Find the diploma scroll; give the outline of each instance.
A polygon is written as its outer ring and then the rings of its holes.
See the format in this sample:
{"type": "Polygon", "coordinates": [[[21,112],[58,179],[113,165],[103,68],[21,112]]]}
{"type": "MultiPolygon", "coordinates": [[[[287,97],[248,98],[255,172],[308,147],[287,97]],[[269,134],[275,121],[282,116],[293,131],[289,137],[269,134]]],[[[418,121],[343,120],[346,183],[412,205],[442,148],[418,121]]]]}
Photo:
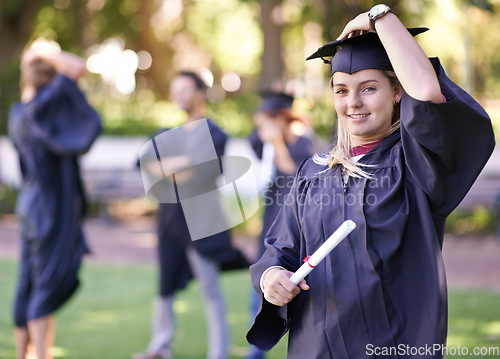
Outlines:
{"type": "Polygon", "coordinates": [[[289,278],[293,283],[297,285],[303,279],[346,237],[354,228],[355,230],[356,224],[351,220],[346,220],[322,245],[318,248],[314,254],[304,259],[304,264],[289,278]]]}

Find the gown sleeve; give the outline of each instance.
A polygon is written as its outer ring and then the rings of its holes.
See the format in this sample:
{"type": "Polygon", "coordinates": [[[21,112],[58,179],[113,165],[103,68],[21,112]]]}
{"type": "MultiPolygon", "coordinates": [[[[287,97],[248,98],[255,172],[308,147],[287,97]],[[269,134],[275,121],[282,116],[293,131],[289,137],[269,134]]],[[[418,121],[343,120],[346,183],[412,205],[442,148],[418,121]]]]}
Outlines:
{"type": "Polygon", "coordinates": [[[472,185],[487,161],[495,146],[494,134],[489,117],[482,107],[467,93],[448,78],[438,59],[430,59],[437,74],[442,93],[446,97],[446,102],[438,104],[416,100],[405,94],[401,103],[401,137],[406,166],[411,178],[427,195],[432,208],[436,214],[445,217],[458,206],[472,185]]]}
{"type": "Polygon", "coordinates": [[[289,312],[293,311],[293,301],[287,305],[280,307],[274,305],[266,301],[260,287],[260,279],[265,270],[273,266],[280,266],[294,273],[300,266],[300,246],[304,239],[298,214],[302,194],[305,193],[306,181],[300,174],[303,164],[300,165],[291,189],[275,221],[267,233],[265,244],[267,250],[257,263],[250,267],[254,287],[262,301],[262,305],[253,325],[247,334],[247,341],[264,350],[270,350],[289,329],[289,312]]]}
{"type": "Polygon", "coordinates": [[[259,159],[262,159],[264,143],[259,138],[257,130],[255,130],[250,134],[249,139],[249,141],[252,148],[254,152],[259,159]]]}
{"type": "Polygon", "coordinates": [[[86,152],[100,133],[102,128],[99,115],[88,103],[84,95],[80,90],[75,82],[61,74],[57,74],[53,80],[46,86],[39,90],[37,96],[27,109],[27,116],[34,135],[46,148],[55,153],[62,155],[78,155],[86,152]]]}

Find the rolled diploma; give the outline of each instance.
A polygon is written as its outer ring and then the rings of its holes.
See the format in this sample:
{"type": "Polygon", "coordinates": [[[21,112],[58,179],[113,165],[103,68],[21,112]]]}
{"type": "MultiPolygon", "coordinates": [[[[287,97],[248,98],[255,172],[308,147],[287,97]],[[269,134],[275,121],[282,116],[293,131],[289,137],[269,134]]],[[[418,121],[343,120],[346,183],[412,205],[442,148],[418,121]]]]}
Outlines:
{"type": "Polygon", "coordinates": [[[347,220],[315,251],[315,253],[308,258],[305,262],[290,278],[293,283],[297,285],[303,279],[341,242],[357,225],[351,220],[347,220]]]}

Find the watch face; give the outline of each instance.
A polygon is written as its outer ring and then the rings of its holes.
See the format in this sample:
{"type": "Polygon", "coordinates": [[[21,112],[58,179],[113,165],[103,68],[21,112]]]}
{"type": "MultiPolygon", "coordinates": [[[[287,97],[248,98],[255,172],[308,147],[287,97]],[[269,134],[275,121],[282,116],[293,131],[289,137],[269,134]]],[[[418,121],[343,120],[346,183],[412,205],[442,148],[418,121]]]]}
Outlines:
{"type": "Polygon", "coordinates": [[[370,11],[369,13],[372,19],[376,18],[381,15],[388,11],[388,6],[383,4],[379,4],[379,5],[374,6],[370,11]]]}

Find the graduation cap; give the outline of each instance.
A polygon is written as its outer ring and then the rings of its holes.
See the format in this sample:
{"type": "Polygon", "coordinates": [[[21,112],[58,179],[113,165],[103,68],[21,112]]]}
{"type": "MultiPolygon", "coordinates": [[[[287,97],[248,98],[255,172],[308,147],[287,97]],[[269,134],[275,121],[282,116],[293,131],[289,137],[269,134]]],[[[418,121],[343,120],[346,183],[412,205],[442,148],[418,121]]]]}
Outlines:
{"type": "MultiPolygon", "coordinates": [[[[306,60],[321,58],[325,63],[330,64],[331,74],[335,72],[344,72],[350,74],[366,69],[394,70],[393,69],[387,54],[376,32],[369,32],[364,34],[328,43],[319,48],[316,52],[309,56],[306,60]],[[331,56],[331,60],[324,59],[331,56]]],[[[413,37],[429,29],[421,26],[417,28],[409,28],[408,30],[413,37]]]]}
{"type": "Polygon", "coordinates": [[[294,97],[288,94],[283,93],[279,92],[267,91],[261,91],[260,94],[263,99],[261,104],[258,109],[259,112],[280,110],[289,109],[291,108],[293,103],[294,97]]]}

